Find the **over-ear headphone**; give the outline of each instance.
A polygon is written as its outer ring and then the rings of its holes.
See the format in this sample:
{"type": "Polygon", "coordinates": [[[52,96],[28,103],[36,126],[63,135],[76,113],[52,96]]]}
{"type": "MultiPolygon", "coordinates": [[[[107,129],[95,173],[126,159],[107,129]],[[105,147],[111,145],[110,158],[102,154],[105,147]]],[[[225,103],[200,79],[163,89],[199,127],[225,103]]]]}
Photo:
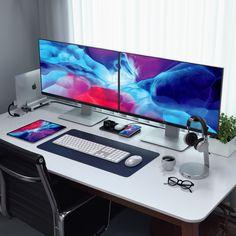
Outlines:
{"type": "Polygon", "coordinates": [[[198,116],[192,116],[187,120],[187,124],[186,124],[188,132],[185,137],[185,140],[186,144],[190,146],[194,146],[194,148],[200,152],[202,152],[207,151],[208,147],[207,134],[208,128],[204,119],[198,116]],[[194,121],[195,122],[200,122],[202,130],[202,137],[200,138],[198,138],[197,134],[193,132],[190,132],[191,123],[194,121]]]}

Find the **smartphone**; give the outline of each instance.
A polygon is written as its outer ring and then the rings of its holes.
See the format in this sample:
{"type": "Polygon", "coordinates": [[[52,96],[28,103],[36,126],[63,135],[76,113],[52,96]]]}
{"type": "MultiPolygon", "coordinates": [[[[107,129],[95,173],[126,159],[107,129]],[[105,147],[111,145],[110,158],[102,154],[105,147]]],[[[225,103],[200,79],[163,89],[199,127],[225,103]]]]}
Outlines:
{"type": "Polygon", "coordinates": [[[135,134],[141,131],[141,126],[135,125],[127,125],[127,127],[121,131],[120,130],[119,135],[126,137],[130,137],[135,134]]]}

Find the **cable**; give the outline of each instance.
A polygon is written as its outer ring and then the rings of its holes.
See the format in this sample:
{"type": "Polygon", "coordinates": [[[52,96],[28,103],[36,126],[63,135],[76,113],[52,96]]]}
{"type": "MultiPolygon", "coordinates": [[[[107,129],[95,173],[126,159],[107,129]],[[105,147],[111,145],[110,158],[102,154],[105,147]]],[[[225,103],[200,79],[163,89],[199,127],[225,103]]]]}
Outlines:
{"type": "Polygon", "coordinates": [[[8,107],[8,112],[10,116],[15,117],[19,117],[20,115],[16,113],[11,113],[11,107],[14,106],[14,102],[12,102],[8,107]]]}
{"type": "Polygon", "coordinates": [[[15,108],[13,113],[11,110],[11,107],[16,107],[16,106],[13,101],[8,107],[8,114],[13,117],[19,117],[24,114],[28,112],[28,110],[21,108],[15,108]]]}

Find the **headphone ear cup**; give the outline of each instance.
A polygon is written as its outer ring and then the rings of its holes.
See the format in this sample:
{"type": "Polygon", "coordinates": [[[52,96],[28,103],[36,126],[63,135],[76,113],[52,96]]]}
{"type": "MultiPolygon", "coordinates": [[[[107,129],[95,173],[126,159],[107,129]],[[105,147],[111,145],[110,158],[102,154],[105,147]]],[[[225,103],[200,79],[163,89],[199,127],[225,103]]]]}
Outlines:
{"type": "Polygon", "coordinates": [[[199,139],[195,142],[194,147],[197,151],[202,152],[204,151],[205,147],[205,142],[204,138],[201,138],[199,139]]]}
{"type": "Polygon", "coordinates": [[[198,139],[198,137],[195,133],[191,132],[189,133],[187,133],[185,137],[185,143],[190,146],[194,146],[196,142],[198,139]]]}

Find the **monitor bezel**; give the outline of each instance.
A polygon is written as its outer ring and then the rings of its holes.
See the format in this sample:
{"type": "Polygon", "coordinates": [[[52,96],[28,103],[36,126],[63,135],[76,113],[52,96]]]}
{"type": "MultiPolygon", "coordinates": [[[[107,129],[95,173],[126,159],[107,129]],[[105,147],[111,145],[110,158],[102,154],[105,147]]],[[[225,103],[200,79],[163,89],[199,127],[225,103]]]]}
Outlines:
{"type": "MultiPolygon", "coordinates": [[[[41,38],[39,39],[38,40],[38,48],[39,54],[38,52],[39,58],[39,65],[41,64],[40,55],[40,40],[43,40],[51,42],[62,43],[66,44],[79,46],[92,48],[95,49],[107,50],[108,51],[116,52],[118,56],[118,74],[117,80],[118,78],[117,89],[117,109],[98,105],[87,102],[81,101],[79,100],[66,97],[45,92],[43,91],[42,86],[41,67],[42,66],[39,66],[40,72],[40,82],[41,94],[49,96],[54,98],[61,99],[66,101],[80,104],[84,105],[88,105],[94,107],[111,111],[115,112],[119,112],[120,96],[119,94],[120,90],[120,51],[118,51],[107,49],[96,47],[79,44],[74,43],[70,43],[61,41],[52,40],[41,38]]],[[[69,103],[68,105],[70,105],[69,103]]],[[[72,103],[71,105],[73,105],[72,103]]]]}
{"type": "MultiPolygon", "coordinates": [[[[119,113],[131,116],[142,119],[147,120],[158,123],[171,126],[182,129],[187,129],[187,127],[183,125],[173,123],[162,120],[158,120],[148,117],[131,113],[123,111],[120,110],[120,102],[119,105],[119,113]]],[[[218,118],[218,124],[216,133],[210,132],[208,130],[208,135],[210,135],[212,137],[217,137],[219,130],[219,125],[221,109],[222,98],[223,84],[224,72],[224,68],[210,65],[203,64],[190,62],[184,61],[177,61],[179,62],[205,66],[221,69],[222,69],[221,89],[220,94],[220,106],[218,118]]],[[[151,58],[168,60],[172,61],[176,61],[176,60],[165,58],[158,57],[145,55],[135,53],[125,52],[120,52],[120,56],[123,53],[132,55],[137,56],[141,56],[151,58]]],[[[190,126],[190,130],[197,132],[201,132],[203,130],[191,127],[190,126]]],[[[121,78],[119,78],[119,83],[121,80],[121,78]]],[[[121,65],[119,68],[121,69],[121,65]]],[[[192,115],[194,115],[193,113],[192,115]]],[[[143,123],[145,123],[144,121],[143,123]]]]}

